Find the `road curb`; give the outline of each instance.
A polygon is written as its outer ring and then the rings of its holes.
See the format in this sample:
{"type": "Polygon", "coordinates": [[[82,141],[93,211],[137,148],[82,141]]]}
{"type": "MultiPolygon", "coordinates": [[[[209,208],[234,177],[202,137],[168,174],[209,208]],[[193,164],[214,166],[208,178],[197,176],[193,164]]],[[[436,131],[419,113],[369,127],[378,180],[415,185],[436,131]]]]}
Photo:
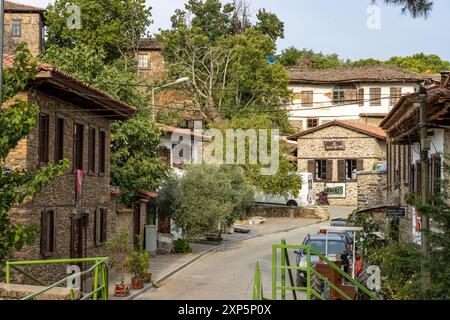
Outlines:
{"type": "Polygon", "coordinates": [[[251,240],[280,233],[283,233],[292,231],[319,224],[327,221],[328,220],[322,221],[306,224],[300,227],[296,227],[288,229],[278,231],[265,234],[258,235],[237,241],[234,241],[214,247],[205,251],[186,262],[172,271],[166,274],[159,279],[149,284],[147,284],[144,288],[122,300],[133,300],[139,296],[147,292],[152,290],[155,283],[159,283],[164,281],[171,277],[192,264],[201,258],[207,255],[235,245],[251,240]]]}

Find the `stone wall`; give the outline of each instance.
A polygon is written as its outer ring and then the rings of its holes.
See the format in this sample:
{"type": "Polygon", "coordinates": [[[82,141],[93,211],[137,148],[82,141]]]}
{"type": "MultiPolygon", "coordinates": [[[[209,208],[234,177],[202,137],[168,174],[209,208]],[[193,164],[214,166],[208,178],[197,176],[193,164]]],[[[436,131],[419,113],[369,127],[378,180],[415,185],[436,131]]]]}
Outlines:
{"type": "Polygon", "coordinates": [[[323,220],[329,220],[329,213],[328,206],[320,206],[298,207],[286,207],[264,206],[255,206],[252,216],[268,217],[275,218],[315,218],[323,220]]]}
{"type": "MultiPolygon", "coordinates": [[[[82,109],[61,100],[37,93],[28,95],[28,103],[37,103],[41,108],[41,112],[49,114],[49,150],[50,162],[54,162],[55,148],[55,120],[57,115],[64,118],[64,155],[69,161],[69,168],[65,174],[51,182],[46,188],[32,200],[20,206],[14,208],[11,213],[15,221],[28,224],[32,222],[40,224],[42,211],[53,210],[56,214],[56,252],[43,257],[41,251],[39,238],[34,244],[14,253],[12,259],[27,260],[33,260],[45,258],[51,258],[55,259],[71,257],[70,247],[72,217],[81,214],[88,214],[88,221],[83,239],[84,253],[87,257],[105,256],[106,251],[105,244],[94,244],[94,213],[99,209],[107,209],[107,240],[115,233],[116,225],[116,218],[114,202],[111,198],[110,181],[110,128],[108,119],[96,116],[82,109]],[[96,128],[96,171],[92,173],[86,173],[83,179],[80,208],[75,206],[75,190],[76,176],[73,169],[73,156],[74,125],[75,121],[85,124],[84,137],[84,147],[83,168],[88,168],[88,127],[96,128]],[[106,131],[106,174],[100,174],[98,170],[100,128],[106,131]]],[[[32,169],[39,168],[38,149],[38,125],[30,133],[8,157],[9,163],[32,169]]],[[[53,281],[65,272],[65,266],[59,266],[51,267],[43,266],[41,267],[33,267],[33,271],[38,273],[40,278],[45,281],[53,281]]]]}
{"type": "Polygon", "coordinates": [[[357,200],[358,208],[362,208],[373,207],[385,204],[386,200],[387,186],[386,178],[386,173],[382,172],[370,171],[365,171],[367,172],[358,173],[357,178],[358,183],[357,194],[357,200]]]}
{"type": "Polygon", "coordinates": [[[4,52],[7,54],[13,54],[18,45],[23,42],[27,43],[29,49],[34,56],[37,56],[43,53],[43,40],[42,36],[43,28],[43,23],[42,16],[37,13],[5,13],[4,32],[4,52]],[[21,37],[12,37],[12,20],[20,20],[22,28],[21,37]]]}
{"type": "Polygon", "coordinates": [[[138,53],[141,54],[147,54],[149,58],[149,68],[145,69],[138,69],[138,76],[144,79],[147,83],[152,84],[162,81],[167,76],[167,72],[163,55],[161,50],[149,50],[143,51],[143,50],[138,53]]]}

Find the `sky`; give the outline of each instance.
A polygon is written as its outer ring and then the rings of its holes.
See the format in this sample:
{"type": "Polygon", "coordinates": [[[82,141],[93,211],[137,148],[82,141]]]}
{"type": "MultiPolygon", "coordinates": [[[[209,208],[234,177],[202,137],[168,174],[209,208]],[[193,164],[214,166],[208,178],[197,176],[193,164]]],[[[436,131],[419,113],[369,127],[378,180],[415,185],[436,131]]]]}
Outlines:
{"type": "MultiPolygon", "coordinates": [[[[259,8],[263,8],[276,14],[285,24],[285,38],[278,41],[278,51],[291,46],[312,49],[317,52],[330,53],[338,53],[341,58],[355,60],[365,58],[373,58],[385,60],[393,56],[404,56],[422,52],[429,54],[438,54],[442,59],[450,60],[450,42],[448,38],[448,16],[450,12],[450,0],[434,0],[434,9],[428,19],[419,18],[415,19],[406,14],[402,14],[400,7],[389,7],[382,4],[383,0],[378,0],[380,12],[373,11],[370,0],[251,0],[252,13],[256,14],[259,8]],[[372,27],[368,29],[368,22],[372,27]]],[[[156,34],[160,28],[164,29],[170,27],[170,18],[176,9],[184,7],[185,0],[148,0],[147,4],[153,8],[152,12],[154,23],[149,31],[156,34]]],[[[12,0],[17,2],[40,6],[45,6],[54,1],[50,0],[12,0]]]]}

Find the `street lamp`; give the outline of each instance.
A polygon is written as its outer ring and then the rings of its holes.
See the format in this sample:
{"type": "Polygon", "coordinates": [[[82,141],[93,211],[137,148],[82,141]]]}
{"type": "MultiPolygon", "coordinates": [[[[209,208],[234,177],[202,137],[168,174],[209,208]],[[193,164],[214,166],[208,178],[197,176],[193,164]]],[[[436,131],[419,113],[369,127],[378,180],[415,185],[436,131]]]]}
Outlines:
{"type": "Polygon", "coordinates": [[[163,85],[159,87],[156,87],[152,88],[152,116],[154,122],[156,117],[155,108],[155,92],[158,90],[175,85],[181,83],[189,81],[191,79],[188,77],[182,77],[184,78],[180,78],[175,81],[168,84],[163,85]]]}

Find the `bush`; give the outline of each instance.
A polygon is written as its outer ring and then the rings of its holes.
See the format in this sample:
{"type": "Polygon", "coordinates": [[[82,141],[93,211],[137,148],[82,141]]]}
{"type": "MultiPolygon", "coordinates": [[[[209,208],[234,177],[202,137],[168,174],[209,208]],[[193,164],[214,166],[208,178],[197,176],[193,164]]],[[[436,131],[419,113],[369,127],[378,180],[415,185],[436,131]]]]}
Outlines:
{"type": "Polygon", "coordinates": [[[132,274],[133,279],[140,279],[144,280],[150,267],[150,257],[148,251],[133,251],[126,259],[126,265],[127,271],[132,274]]]}
{"type": "Polygon", "coordinates": [[[178,239],[173,242],[174,247],[173,248],[174,253],[191,253],[192,251],[192,249],[188,240],[184,239],[178,239]]]}
{"type": "Polygon", "coordinates": [[[126,227],[120,228],[116,235],[107,243],[107,252],[110,259],[110,266],[120,273],[121,277],[122,284],[124,280],[125,267],[126,268],[125,262],[127,257],[130,253],[132,249],[130,238],[126,227]]]}

